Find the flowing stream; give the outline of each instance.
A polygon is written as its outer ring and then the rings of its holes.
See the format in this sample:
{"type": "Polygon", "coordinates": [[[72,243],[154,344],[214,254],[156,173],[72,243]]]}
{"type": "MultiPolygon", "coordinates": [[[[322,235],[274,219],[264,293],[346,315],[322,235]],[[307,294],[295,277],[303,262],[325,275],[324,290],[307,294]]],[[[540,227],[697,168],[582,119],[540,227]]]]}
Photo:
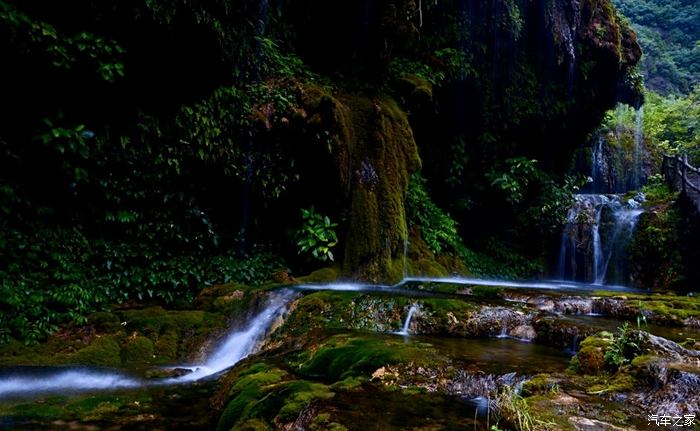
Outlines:
{"type": "Polygon", "coordinates": [[[24,367],[3,372],[0,376],[0,399],[9,396],[18,396],[28,394],[71,391],[100,390],[134,388],[142,385],[143,381],[119,372],[81,367],[74,367],[57,370],[55,368],[35,367],[28,369],[24,367]]]}
{"type": "MultiPolygon", "coordinates": [[[[523,280],[508,280],[486,279],[463,277],[410,277],[403,280],[398,286],[403,286],[418,283],[431,283],[454,284],[473,286],[486,286],[522,289],[549,290],[555,290],[575,292],[588,292],[600,289],[601,286],[591,283],[560,280],[537,280],[533,281],[523,280]]],[[[635,292],[642,290],[619,285],[606,285],[604,289],[609,290],[635,292]]]]}
{"type": "Polygon", "coordinates": [[[133,388],[142,386],[172,384],[190,382],[206,378],[229,368],[256,351],[273,324],[286,313],[288,305],[296,293],[292,290],[286,289],[271,293],[267,303],[262,311],[252,318],[245,327],[231,332],[206,359],[202,364],[176,366],[171,368],[192,370],[191,372],[180,377],[157,380],[145,380],[130,376],[122,372],[105,369],[82,367],[55,368],[51,367],[19,367],[0,372],[0,398],[56,392],[73,392],[133,388]]]}
{"type": "Polygon", "coordinates": [[[407,315],[406,319],[403,325],[402,330],[397,333],[399,335],[408,336],[409,334],[411,321],[416,311],[418,311],[418,306],[417,304],[413,304],[410,308],[407,315]]]}
{"type": "Polygon", "coordinates": [[[193,371],[181,377],[170,379],[166,382],[195,381],[215,374],[231,367],[254,352],[262,341],[274,322],[283,316],[287,310],[287,306],[295,294],[290,290],[283,290],[272,293],[265,308],[242,329],[231,333],[207,358],[203,364],[176,367],[193,371]]]}
{"type": "MultiPolygon", "coordinates": [[[[148,380],[133,376],[121,371],[92,367],[14,367],[0,371],[0,399],[19,396],[32,396],[45,393],[74,393],[86,391],[101,391],[186,383],[204,379],[230,368],[257,350],[272,327],[288,311],[288,306],[297,293],[294,289],[284,289],[271,293],[263,309],[243,326],[233,331],[199,364],[190,364],[168,367],[172,369],[187,369],[191,372],[179,377],[148,380]]],[[[428,278],[413,277],[404,279],[401,283],[393,286],[380,286],[363,284],[341,283],[295,286],[298,290],[318,290],[388,292],[426,294],[418,289],[411,290],[412,284],[438,283],[534,289],[544,289],[580,291],[590,291],[600,287],[593,284],[555,281],[524,281],[490,280],[458,277],[444,278],[428,278]]],[[[413,304],[409,309],[401,331],[397,334],[409,336],[412,319],[419,310],[417,304],[413,304]]],[[[605,286],[607,290],[618,289],[629,292],[635,289],[605,286]]]]}

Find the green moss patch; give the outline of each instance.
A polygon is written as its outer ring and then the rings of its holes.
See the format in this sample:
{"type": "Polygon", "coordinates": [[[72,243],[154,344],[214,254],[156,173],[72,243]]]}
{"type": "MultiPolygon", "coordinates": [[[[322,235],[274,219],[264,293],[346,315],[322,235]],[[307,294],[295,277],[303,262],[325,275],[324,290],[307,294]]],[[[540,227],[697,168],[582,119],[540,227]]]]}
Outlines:
{"type": "Polygon", "coordinates": [[[625,293],[623,296],[618,293],[606,291],[596,291],[593,295],[603,297],[613,297],[625,301],[626,305],[639,313],[645,314],[649,314],[652,321],[662,324],[675,325],[684,325],[686,319],[693,318],[700,318],[700,297],[685,295],[675,295],[671,293],[640,294],[632,293],[625,293]]]}
{"type": "Polygon", "coordinates": [[[119,316],[114,313],[108,312],[97,312],[88,316],[88,324],[95,328],[95,330],[101,333],[113,333],[117,332],[121,329],[119,316]]]}
{"type": "Polygon", "coordinates": [[[612,344],[613,340],[612,334],[608,332],[602,332],[588,338],[581,342],[579,351],[572,359],[571,364],[571,368],[580,373],[585,374],[598,374],[604,371],[606,366],[604,357],[606,348],[612,344]]]}
{"type": "Polygon", "coordinates": [[[104,336],[95,339],[90,345],[82,349],[75,354],[66,359],[66,361],[74,361],[75,363],[95,365],[116,367],[121,365],[121,349],[117,337],[113,336],[104,336]]]}
{"type": "Polygon", "coordinates": [[[238,379],[229,393],[229,400],[217,426],[217,430],[242,429],[269,429],[268,421],[274,423],[286,423],[294,421],[302,409],[314,402],[330,399],[335,395],[329,387],[323,384],[301,380],[290,380],[291,376],[287,372],[264,364],[259,363],[253,365],[240,374],[238,379]]]}
{"type": "Polygon", "coordinates": [[[151,363],[155,357],[154,344],[149,338],[142,336],[136,336],[128,338],[122,350],[121,354],[123,363],[128,364],[142,364],[151,363]]]}
{"type": "Polygon", "coordinates": [[[534,376],[525,382],[522,387],[522,396],[529,396],[539,394],[543,394],[551,392],[556,392],[558,389],[558,380],[547,374],[539,374],[534,376]]]}
{"type": "Polygon", "coordinates": [[[281,331],[274,335],[278,339],[307,333],[316,329],[351,329],[378,332],[390,332],[399,330],[405,319],[409,308],[415,304],[419,306],[421,327],[429,328],[432,333],[452,334],[452,327],[455,320],[466,321],[479,309],[479,305],[469,302],[469,298],[442,298],[399,296],[394,294],[322,291],[309,294],[298,301],[294,312],[287,320],[281,331]]]}
{"type": "Polygon", "coordinates": [[[588,387],[587,392],[594,395],[600,395],[612,393],[622,393],[632,391],[637,384],[636,378],[622,370],[611,377],[604,374],[597,376],[589,381],[590,386],[588,387]]]}
{"type": "Polygon", "coordinates": [[[123,365],[131,365],[151,363],[160,364],[171,363],[200,347],[215,330],[226,328],[229,314],[194,310],[166,310],[161,307],[150,307],[143,309],[118,311],[113,313],[101,312],[92,314],[88,320],[89,325],[81,328],[68,328],[54,335],[44,344],[28,347],[16,342],[10,342],[0,347],[0,364],[11,365],[46,365],[79,364],[117,367],[123,365]]]}
{"type": "Polygon", "coordinates": [[[151,397],[143,392],[134,396],[124,395],[93,395],[77,397],[52,396],[30,402],[6,403],[0,404],[0,416],[21,423],[27,424],[27,428],[34,428],[30,424],[37,422],[45,423],[59,420],[89,422],[95,421],[110,422],[118,415],[128,411],[136,409],[139,405],[145,405],[151,402],[151,397]]]}
{"type": "Polygon", "coordinates": [[[299,277],[295,280],[302,284],[323,283],[332,282],[337,280],[340,278],[341,274],[340,268],[336,266],[332,267],[322,268],[311,273],[305,276],[299,277]]]}
{"type": "Polygon", "coordinates": [[[302,375],[319,377],[335,382],[355,376],[367,376],[382,366],[397,363],[433,364],[439,360],[438,356],[430,346],[424,346],[414,343],[407,345],[401,339],[384,337],[365,337],[342,335],[338,335],[329,338],[313,352],[301,356],[301,361],[296,366],[302,375]]]}

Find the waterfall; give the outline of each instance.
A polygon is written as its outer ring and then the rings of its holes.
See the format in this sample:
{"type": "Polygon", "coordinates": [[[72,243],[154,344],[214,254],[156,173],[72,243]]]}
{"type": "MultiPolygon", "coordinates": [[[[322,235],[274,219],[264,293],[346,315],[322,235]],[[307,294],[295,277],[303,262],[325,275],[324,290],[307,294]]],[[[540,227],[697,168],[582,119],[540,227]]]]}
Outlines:
{"type": "Polygon", "coordinates": [[[579,347],[578,334],[574,334],[572,338],[571,350],[570,352],[575,355],[576,354],[578,353],[579,347]]]}
{"type": "Polygon", "coordinates": [[[642,185],[643,169],[641,160],[643,155],[643,127],[644,113],[643,106],[636,109],[635,116],[634,144],[633,153],[633,169],[630,187],[630,189],[636,190],[642,185]]]}
{"type": "Polygon", "coordinates": [[[613,129],[602,128],[593,139],[591,143],[592,148],[590,170],[591,183],[586,189],[588,193],[625,193],[632,190],[639,190],[644,184],[646,176],[645,167],[648,156],[644,140],[644,109],[641,107],[633,111],[625,105],[619,104],[615,111],[616,124],[613,129]],[[628,141],[632,145],[627,145],[628,141]]]}
{"type": "Polygon", "coordinates": [[[294,295],[293,290],[284,290],[271,293],[264,309],[258,314],[242,329],[231,332],[215,350],[200,365],[178,366],[170,368],[188,369],[192,372],[183,376],[161,380],[145,381],[118,371],[80,367],[58,369],[49,367],[33,370],[11,371],[0,376],[0,397],[57,392],[72,392],[96,390],[109,390],[196,381],[230,368],[256,351],[274,323],[285,314],[288,305],[294,295]]]}
{"type": "Polygon", "coordinates": [[[546,25],[556,37],[557,49],[561,50],[559,58],[559,65],[563,65],[564,58],[567,62],[567,89],[569,97],[573,94],[575,87],[575,81],[577,58],[576,52],[578,35],[578,31],[581,21],[581,8],[578,2],[556,2],[552,1],[547,3],[547,10],[545,11],[546,25]]]}
{"type": "Polygon", "coordinates": [[[181,381],[192,381],[201,379],[217,373],[231,367],[255,352],[274,322],[284,315],[294,294],[290,289],[272,293],[265,308],[246,325],[243,329],[230,333],[216,349],[206,359],[203,364],[191,366],[178,367],[192,370],[192,372],[181,377],[170,380],[174,382],[181,381]]]}
{"type": "Polygon", "coordinates": [[[603,146],[605,139],[602,135],[599,135],[596,144],[593,149],[591,161],[591,192],[598,193],[602,191],[604,186],[602,177],[605,171],[605,158],[603,146]]]}
{"type": "Polygon", "coordinates": [[[415,313],[418,309],[418,305],[417,304],[413,304],[410,308],[408,312],[407,316],[401,331],[400,331],[396,334],[405,336],[409,335],[410,325],[412,319],[415,313]]]}
{"type": "Polygon", "coordinates": [[[581,194],[575,196],[574,203],[567,213],[567,219],[562,236],[559,260],[559,275],[561,279],[592,282],[597,278],[602,267],[602,243],[600,237],[600,224],[603,210],[610,201],[607,196],[598,194],[581,194]]]}
{"type": "MultiPolygon", "coordinates": [[[[642,210],[639,201],[632,199],[623,204],[619,195],[585,194],[575,195],[575,202],[568,211],[566,224],[561,239],[558,261],[558,270],[560,279],[605,284],[613,281],[620,284],[627,284],[629,271],[626,267],[627,249],[642,210]]],[[[636,199],[643,201],[641,194],[636,199]]]]}
{"type": "Polygon", "coordinates": [[[419,0],[418,4],[419,20],[419,28],[422,28],[423,24],[423,13],[422,4],[422,0],[419,0]]]}
{"type": "Polygon", "coordinates": [[[624,274],[626,269],[624,266],[625,257],[627,251],[626,246],[631,240],[638,220],[643,211],[639,209],[633,204],[625,206],[617,202],[616,208],[613,213],[614,219],[611,231],[608,235],[609,240],[607,254],[603,264],[602,270],[599,275],[595,280],[595,284],[603,284],[607,281],[624,282],[624,274]],[[611,279],[607,280],[604,278],[611,275],[609,272],[611,261],[615,267],[611,279]]]}
{"type": "Polygon", "coordinates": [[[596,210],[596,218],[592,227],[593,247],[593,279],[596,284],[602,284],[597,281],[601,280],[605,277],[602,273],[603,256],[601,248],[602,246],[600,236],[600,224],[603,206],[602,206],[596,210]]]}
{"type": "Polygon", "coordinates": [[[627,281],[626,253],[639,217],[642,212],[637,201],[631,200],[625,204],[621,203],[620,196],[592,195],[577,195],[575,203],[569,211],[566,226],[562,235],[559,259],[559,273],[561,278],[603,284],[613,281],[623,284],[627,281]],[[611,263],[614,272],[610,278],[611,263]]]}

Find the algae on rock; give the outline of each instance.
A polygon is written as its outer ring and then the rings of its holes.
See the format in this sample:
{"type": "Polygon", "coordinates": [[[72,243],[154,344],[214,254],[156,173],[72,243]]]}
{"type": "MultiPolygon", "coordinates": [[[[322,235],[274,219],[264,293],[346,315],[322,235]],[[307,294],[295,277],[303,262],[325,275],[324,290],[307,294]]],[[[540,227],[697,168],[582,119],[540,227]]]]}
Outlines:
{"type": "Polygon", "coordinates": [[[334,95],[318,86],[306,86],[302,91],[302,102],[309,117],[309,125],[316,127],[329,137],[328,146],[335,160],[339,183],[346,197],[347,207],[342,209],[347,221],[344,245],[343,276],[375,282],[384,281],[398,281],[402,276],[402,252],[408,233],[406,217],[405,198],[411,174],[421,168],[421,163],[411,127],[406,114],[391,97],[384,95],[371,96],[342,94],[334,95]]]}

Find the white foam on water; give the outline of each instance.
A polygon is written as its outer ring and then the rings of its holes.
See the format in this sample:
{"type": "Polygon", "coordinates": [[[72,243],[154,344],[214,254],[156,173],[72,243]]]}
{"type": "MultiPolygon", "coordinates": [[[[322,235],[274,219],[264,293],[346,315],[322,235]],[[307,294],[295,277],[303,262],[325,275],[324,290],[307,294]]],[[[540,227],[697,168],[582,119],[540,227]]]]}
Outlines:
{"type": "Polygon", "coordinates": [[[114,389],[133,388],[142,385],[142,381],[115,372],[87,369],[67,369],[53,372],[49,374],[41,372],[34,374],[24,371],[9,375],[0,379],[0,398],[10,396],[45,393],[63,391],[80,391],[114,389]]]}
{"type": "Polygon", "coordinates": [[[202,364],[172,367],[192,370],[192,372],[180,377],[166,379],[165,383],[173,383],[195,381],[213,375],[229,368],[254,353],[267,334],[274,322],[284,315],[294,294],[290,289],[272,293],[265,308],[249,322],[246,326],[239,330],[230,333],[206,359],[202,364]]]}
{"type": "Polygon", "coordinates": [[[366,284],[356,283],[329,283],[327,284],[305,284],[294,286],[297,288],[303,290],[313,290],[315,291],[319,290],[328,291],[349,291],[347,292],[378,290],[384,286],[366,284]]]}
{"type": "Polygon", "coordinates": [[[191,382],[202,379],[228,369],[255,352],[277,319],[283,316],[295,293],[291,290],[283,290],[271,293],[267,303],[262,311],[254,317],[241,329],[232,331],[201,364],[168,367],[172,369],[190,369],[190,373],[180,377],[146,381],[133,378],[120,373],[105,370],[85,368],[48,370],[44,369],[31,370],[11,371],[0,379],[0,397],[28,395],[51,392],[103,390],[109,390],[191,382]]]}
{"type": "Polygon", "coordinates": [[[418,309],[418,306],[414,303],[410,308],[403,326],[401,331],[397,332],[397,335],[409,336],[410,324],[412,319],[415,313],[418,309]]]}
{"type": "Polygon", "coordinates": [[[620,286],[605,285],[590,283],[581,283],[557,280],[537,281],[526,281],[496,280],[462,277],[448,277],[444,278],[436,277],[410,277],[403,280],[400,285],[413,282],[418,283],[435,283],[484,286],[536,289],[561,290],[571,289],[572,290],[621,290],[632,291],[637,289],[620,286]]]}

